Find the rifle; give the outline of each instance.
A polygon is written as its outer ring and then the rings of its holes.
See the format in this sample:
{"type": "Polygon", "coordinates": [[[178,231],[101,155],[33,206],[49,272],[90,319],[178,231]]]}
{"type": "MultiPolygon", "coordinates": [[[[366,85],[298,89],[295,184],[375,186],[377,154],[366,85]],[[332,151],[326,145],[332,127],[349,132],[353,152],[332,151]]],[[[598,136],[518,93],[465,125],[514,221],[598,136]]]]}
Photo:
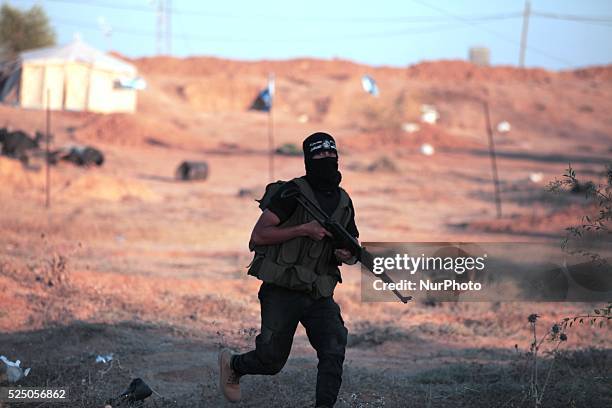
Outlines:
{"type": "MultiPolygon", "coordinates": [[[[309,198],[302,194],[298,188],[292,188],[281,192],[281,198],[287,198],[294,197],[301,206],[322,226],[332,234],[335,248],[342,248],[346,249],[365,267],[384,282],[391,284],[396,284],[385,272],[378,274],[374,273],[374,256],[362,246],[358,242],[343,226],[326,214],[318,205],[309,198]]],[[[397,290],[393,288],[393,293],[398,297],[400,301],[406,304],[408,301],[412,300],[412,296],[404,296],[397,290]]]]}

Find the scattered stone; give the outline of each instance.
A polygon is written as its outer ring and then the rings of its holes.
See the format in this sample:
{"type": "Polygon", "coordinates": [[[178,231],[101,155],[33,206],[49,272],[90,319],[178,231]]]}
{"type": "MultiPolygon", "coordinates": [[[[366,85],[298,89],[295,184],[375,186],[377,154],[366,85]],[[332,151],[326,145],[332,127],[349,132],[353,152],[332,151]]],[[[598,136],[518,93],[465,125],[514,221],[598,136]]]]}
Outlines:
{"type": "Polygon", "coordinates": [[[208,172],[209,170],[207,162],[199,161],[183,161],[178,167],[176,171],[176,179],[186,181],[193,180],[206,180],[208,176],[208,172]]]}
{"type": "Polygon", "coordinates": [[[277,148],[275,151],[276,154],[288,156],[300,156],[302,155],[302,151],[300,147],[293,143],[285,143],[277,148]]]}
{"type": "Polygon", "coordinates": [[[398,171],[397,167],[392,160],[385,156],[384,156],[372,162],[367,168],[367,171],[372,172],[396,172],[398,171]]]}
{"type": "Polygon", "coordinates": [[[257,192],[252,188],[240,188],[238,192],[238,197],[255,198],[257,197],[257,192]]]}

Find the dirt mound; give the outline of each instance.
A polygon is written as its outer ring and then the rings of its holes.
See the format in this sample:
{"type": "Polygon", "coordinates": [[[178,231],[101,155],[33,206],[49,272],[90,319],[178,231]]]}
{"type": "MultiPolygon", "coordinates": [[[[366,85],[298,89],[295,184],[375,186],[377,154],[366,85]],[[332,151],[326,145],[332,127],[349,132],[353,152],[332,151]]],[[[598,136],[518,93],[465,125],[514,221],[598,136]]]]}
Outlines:
{"type": "Polygon", "coordinates": [[[71,195],[93,199],[98,199],[112,201],[120,201],[132,199],[137,199],[145,201],[153,201],[159,197],[145,185],[134,181],[130,181],[106,175],[89,173],[82,176],[70,184],[63,194],[67,195],[71,195]]]}
{"type": "MultiPolygon", "coordinates": [[[[120,201],[130,199],[134,199],[146,201],[155,201],[159,196],[144,184],[132,180],[128,181],[120,178],[101,174],[94,171],[87,172],[79,176],[73,172],[58,172],[54,169],[52,173],[52,179],[55,185],[66,186],[60,188],[60,195],[66,197],[76,197],[114,201],[120,201]]],[[[29,170],[16,160],[0,157],[0,191],[6,191],[17,194],[44,188],[45,174],[43,170],[29,170]]]]}
{"type": "Polygon", "coordinates": [[[270,61],[265,60],[259,61],[241,61],[208,57],[200,57],[178,58],[162,56],[164,57],[148,57],[131,60],[143,74],[169,74],[175,76],[193,76],[214,75],[222,73],[227,73],[245,75],[262,75],[265,79],[271,71],[277,75],[290,76],[296,73],[305,72],[318,75],[329,75],[341,73],[349,74],[365,68],[370,70],[373,68],[343,60],[327,60],[307,58],[270,61]]]}
{"type": "Polygon", "coordinates": [[[460,81],[468,80],[475,81],[491,81],[495,82],[522,81],[550,82],[559,75],[554,72],[539,68],[529,68],[527,69],[508,66],[499,66],[487,67],[475,65],[469,62],[460,60],[425,61],[407,68],[407,76],[412,79],[431,80],[460,81]]]}
{"type": "Polygon", "coordinates": [[[176,93],[178,97],[187,102],[194,108],[198,110],[210,112],[229,111],[243,111],[247,109],[255,98],[257,94],[261,89],[265,82],[256,78],[240,78],[235,74],[222,72],[194,80],[181,81],[178,85],[174,85],[172,91],[176,93]]]}
{"type": "Polygon", "coordinates": [[[612,76],[612,66],[598,66],[560,72],[550,71],[540,68],[521,68],[510,66],[495,66],[489,67],[479,66],[463,60],[447,60],[425,61],[404,68],[379,66],[375,67],[339,59],[328,60],[309,58],[269,61],[257,61],[249,62],[207,57],[176,58],[170,57],[148,57],[131,60],[143,74],[168,74],[180,76],[212,76],[224,73],[235,75],[259,75],[266,77],[269,72],[275,72],[277,76],[293,77],[305,74],[309,76],[326,76],[333,79],[340,79],[369,72],[382,76],[407,76],[414,79],[429,80],[443,80],[447,81],[464,80],[504,82],[509,81],[527,81],[548,82],[560,76],[565,78],[610,80],[612,76]]]}
{"type": "Polygon", "coordinates": [[[440,126],[434,125],[420,124],[420,129],[413,133],[408,133],[398,129],[375,132],[362,132],[352,136],[343,140],[343,144],[351,149],[358,151],[367,151],[372,150],[373,145],[380,146],[392,146],[398,153],[414,153],[418,151],[424,143],[432,145],[435,150],[455,149],[456,148],[466,149],[470,148],[483,147],[483,141],[475,137],[459,135],[449,132],[440,126]]]}
{"type": "Polygon", "coordinates": [[[608,81],[612,81],[612,65],[605,65],[601,66],[597,66],[561,72],[561,76],[566,77],[580,79],[599,80],[608,81]]]}
{"type": "Polygon", "coordinates": [[[134,114],[110,114],[95,116],[81,127],[75,130],[75,135],[80,139],[95,142],[119,145],[128,145],[132,146],[145,144],[148,140],[158,140],[171,145],[181,145],[188,144],[193,141],[193,137],[187,132],[181,129],[172,122],[167,120],[162,120],[157,117],[134,114]]]}

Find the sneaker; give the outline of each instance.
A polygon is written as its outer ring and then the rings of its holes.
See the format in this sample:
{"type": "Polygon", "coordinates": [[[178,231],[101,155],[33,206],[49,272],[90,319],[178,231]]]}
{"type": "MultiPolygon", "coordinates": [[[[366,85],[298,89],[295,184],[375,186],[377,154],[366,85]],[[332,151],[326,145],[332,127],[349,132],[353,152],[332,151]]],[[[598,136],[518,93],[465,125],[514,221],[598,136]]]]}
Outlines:
{"type": "Polygon", "coordinates": [[[238,402],[241,398],[241,392],[239,382],[239,376],[231,367],[230,363],[232,355],[231,351],[226,348],[221,350],[218,357],[219,367],[219,386],[225,398],[230,402],[238,402]]]}

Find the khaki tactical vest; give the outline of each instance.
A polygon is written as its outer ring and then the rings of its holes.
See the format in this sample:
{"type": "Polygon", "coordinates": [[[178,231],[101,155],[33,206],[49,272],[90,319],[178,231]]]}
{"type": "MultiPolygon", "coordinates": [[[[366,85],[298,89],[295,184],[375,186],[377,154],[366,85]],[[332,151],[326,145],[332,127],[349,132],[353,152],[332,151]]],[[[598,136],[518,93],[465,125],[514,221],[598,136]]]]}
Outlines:
{"type": "MultiPolygon", "coordinates": [[[[317,298],[331,296],[337,283],[342,282],[331,239],[325,237],[322,241],[317,241],[306,236],[294,238],[279,244],[271,245],[254,245],[250,249],[256,253],[247,273],[256,277],[263,281],[294,290],[306,292],[317,298]]],[[[340,187],[340,199],[338,205],[331,217],[341,224],[345,229],[352,216],[348,194],[340,187]]],[[[313,220],[312,216],[298,203],[294,212],[284,223],[279,224],[279,227],[288,227],[307,223],[313,220]]],[[[292,180],[298,187],[303,195],[317,203],[314,193],[305,178],[296,178],[292,180]]],[[[274,194],[284,182],[278,182],[267,185],[264,197],[260,200],[260,207],[263,211],[274,194]]]]}

